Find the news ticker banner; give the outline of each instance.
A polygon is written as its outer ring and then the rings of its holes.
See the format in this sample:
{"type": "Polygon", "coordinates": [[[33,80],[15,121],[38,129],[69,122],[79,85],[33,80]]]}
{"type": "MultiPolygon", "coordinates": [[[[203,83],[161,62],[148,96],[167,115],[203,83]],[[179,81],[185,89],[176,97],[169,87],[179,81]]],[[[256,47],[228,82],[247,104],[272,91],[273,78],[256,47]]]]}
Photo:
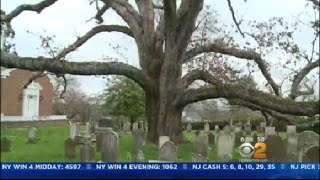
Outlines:
{"type": "Polygon", "coordinates": [[[262,179],[275,178],[304,178],[320,179],[320,163],[266,163],[262,162],[260,163],[1,163],[1,178],[80,178],[157,178],[229,178],[262,179]]]}

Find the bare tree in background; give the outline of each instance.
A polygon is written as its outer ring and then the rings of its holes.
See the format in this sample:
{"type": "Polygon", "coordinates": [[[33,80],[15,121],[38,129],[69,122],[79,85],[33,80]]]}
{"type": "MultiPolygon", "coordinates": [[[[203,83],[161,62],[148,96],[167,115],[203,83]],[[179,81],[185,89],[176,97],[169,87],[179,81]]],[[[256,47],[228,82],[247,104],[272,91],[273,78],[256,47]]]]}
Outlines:
{"type": "MultiPolygon", "coordinates": [[[[178,8],[176,1],[172,0],[164,0],[163,4],[154,4],[153,1],[136,0],[137,10],[126,0],[95,0],[91,2],[102,2],[102,7],[97,6],[97,13],[95,17],[99,24],[53,57],[21,57],[1,51],[1,66],[9,68],[18,68],[36,71],[46,71],[61,75],[67,74],[82,75],[123,75],[133,80],[144,89],[146,100],[146,117],[148,121],[148,139],[156,143],[159,135],[169,135],[177,144],[183,140],[181,115],[184,107],[191,103],[214,98],[224,98],[235,104],[262,111],[268,114],[289,114],[299,116],[313,116],[319,113],[319,101],[301,102],[294,100],[302,94],[299,86],[304,78],[312,70],[319,66],[319,54],[314,54],[305,67],[299,70],[294,77],[292,85],[290,98],[281,97],[279,85],[274,80],[264,55],[259,49],[241,47],[228,39],[220,38],[192,45],[194,33],[197,29],[198,17],[203,7],[203,0],[183,0],[178,8]],[[121,62],[84,62],[66,61],[65,56],[79,47],[93,37],[102,32],[120,32],[134,39],[138,48],[140,69],[121,62]],[[254,62],[267,81],[268,86],[272,88],[273,92],[267,92],[243,86],[235,81],[218,78],[216,74],[223,74],[225,69],[220,69],[221,73],[217,73],[204,69],[194,69],[183,75],[182,70],[184,65],[193,60],[200,54],[210,52],[217,55],[210,59],[211,64],[219,63],[218,57],[233,57],[241,61],[254,62]],[[128,26],[112,25],[105,25],[102,16],[108,9],[112,9],[126,22],[128,26]],[[196,89],[188,87],[196,80],[201,80],[209,84],[196,89]],[[161,11],[159,23],[155,23],[155,11],[161,11]]],[[[10,13],[1,12],[1,21],[8,24],[24,11],[34,11],[38,13],[54,4],[58,0],[44,0],[37,4],[19,6],[10,13]]],[[[275,47],[273,43],[261,44],[265,40],[263,35],[259,36],[251,34],[247,35],[241,31],[242,34],[256,38],[260,47],[268,46],[275,47]]],[[[287,53],[297,53],[294,44],[289,44],[287,53]]],[[[236,18],[232,9],[233,18],[238,28],[241,24],[236,18]]],[[[312,23],[318,31],[320,21],[312,23]]],[[[287,48],[286,44],[278,45],[283,48],[287,48]]],[[[228,1],[231,10],[232,4],[228,1]]],[[[314,4],[318,9],[318,4],[314,4]]]]}

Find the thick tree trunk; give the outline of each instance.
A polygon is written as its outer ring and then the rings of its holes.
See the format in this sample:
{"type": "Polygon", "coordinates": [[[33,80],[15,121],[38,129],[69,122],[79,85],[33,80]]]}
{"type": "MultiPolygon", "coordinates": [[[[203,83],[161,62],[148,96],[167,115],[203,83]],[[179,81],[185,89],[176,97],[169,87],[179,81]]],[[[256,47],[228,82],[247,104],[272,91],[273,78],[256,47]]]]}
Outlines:
{"type": "Polygon", "coordinates": [[[146,92],[145,96],[146,102],[146,116],[148,124],[148,130],[147,139],[149,142],[156,143],[158,142],[157,125],[159,117],[159,103],[160,105],[159,97],[156,96],[148,93],[146,92]]]}

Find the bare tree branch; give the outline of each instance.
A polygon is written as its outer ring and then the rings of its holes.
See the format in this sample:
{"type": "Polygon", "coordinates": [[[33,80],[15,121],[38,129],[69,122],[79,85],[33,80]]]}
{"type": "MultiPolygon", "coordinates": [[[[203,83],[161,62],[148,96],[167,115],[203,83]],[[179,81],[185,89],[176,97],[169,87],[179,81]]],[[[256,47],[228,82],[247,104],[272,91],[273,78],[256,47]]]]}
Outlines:
{"type": "Polygon", "coordinates": [[[165,8],[163,6],[159,5],[153,3],[153,8],[155,9],[159,9],[163,10],[165,8]]]}
{"type": "Polygon", "coordinates": [[[213,77],[209,72],[202,70],[193,70],[185,75],[181,80],[181,84],[183,89],[185,89],[196,80],[202,80],[208,83],[215,84],[221,84],[221,82],[213,77]]]}
{"type": "Polygon", "coordinates": [[[238,99],[230,99],[229,102],[232,105],[237,105],[249,108],[249,109],[254,110],[263,111],[261,112],[267,113],[272,116],[278,119],[284,120],[288,123],[291,124],[295,124],[294,122],[294,118],[291,116],[279,113],[275,111],[265,108],[261,107],[249,102],[238,99]]]}
{"type": "Polygon", "coordinates": [[[243,37],[244,39],[245,36],[243,32],[242,32],[240,28],[240,24],[236,19],[234,10],[231,3],[231,0],[227,0],[229,8],[231,12],[233,20],[239,32],[243,37]]]}
{"type": "Polygon", "coordinates": [[[19,6],[7,15],[1,14],[1,21],[4,21],[10,23],[10,21],[24,11],[34,11],[38,13],[41,13],[42,10],[50,6],[56,2],[58,1],[56,0],[44,0],[40,2],[40,3],[32,5],[28,4],[24,4],[19,6]]]}
{"type": "Polygon", "coordinates": [[[251,51],[239,49],[232,47],[227,47],[222,43],[209,43],[202,46],[200,46],[193,48],[186,52],[184,58],[184,62],[188,62],[188,60],[197,55],[203,53],[208,52],[212,52],[224,54],[236,57],[242,59],[254,60],[257,64],[261,72],[264,76],[269,84],[270,84],[276,95],[280,95],[279,86],[275,83],[270,74],[265,63],[265,60],[262,59],[260,54],[257,53],[253,51],[251,51]]]}
{"type": "Polygon", "coordinates": [[[64,81],[64,87],[63,85],[64,88],[60,95],[60,98],[64,98],[64,96],[62,96],[66,93],[67,87],[67,80],[64,74],[63,73],[62,77],[64,81]]]}
{"type": "Polygon", "coordinates": [[[95,14],[95,18],[98,22],[98,24],[99,24],[103,23],[104,19],[103,21],[102,15],[110,8],[110,5],[108,4],[104,4],[101,9],[98,10],[96,16],[95,14]]]}
{"type": "Polygon", "coordinates": [[[254,104],[257,106],[281,113],[282,114],[288,114],[300,116],[308,116],[310,117],[319,114],[320,109],[319,106],[319,101],[309,102],[295,102],[294,100],[286,99],[260,91],[259,90],[242,88],[241,86],[233,85],[223,85],[219,86],[217,84],[214,88],[210,88],[190,89],[184,92],[184,94],[177,104],[184,106],[191,103],[203,100],[215,98],[238,99],[254,104]]]}
{"type": "Polygon", "coordinates": [[[301,82],[308,73],[315,68],[319,67],[320,63],[319,65],[320,60],[318,59],[317,61],[307,64],[305,67],[300,70],[300,72],[295,75],[291,88],[291,92],[290,96],[293,100],[294,99],[300,95],[299,92],[299,86],[301,82]]]}
{"type": "Polygon", "coordinates": [[[130,28],[134,36],[134,37],[138,37],[141,33],[141,29],[140,27],[142,23],[141,22],[141,18],[138,12],[130,5],[128,1],[124,0],[102,0],[106,5],[110,5],[110,7],[116,11],[118,15],[120,15],[130,28]]]}
{"type": "Polygon", "coordinates": [[[53,59],[40,57],[36,58],[30,57],[20,57],[1,51],[1,66],[8,68],[16,68],[29,70],[34,71],[46,71],[51,72],[57,74],[62,74],[85,75],[111,75],[111,74],[127,76],[129,78],[133,80],[137,83],[143,88],[147,90],[155,90],[151,88],[154,82],[146,77],[142,71],[134,67],[124,63],[118,62],[78,62],[56,61],[53,59]]]}
{"type": "Polygon", "coordinates": [[[179,9],[177,13],[178,22],[177,33],[179,34],[179,38],[177,40],[178,52],[178,59],[180,60],[184,54],[187,47],[191,38],[191,36],[194,31],[197,17],[203,7],[203,0],[189,0],[185,1],[182,1],[179,9]]]}
{"type": "Polygon", "coordinates": [[[120,32],[132,37],[132,35],[131,31],[128,27],[116,25],[100,25],[98,26],[97,26],[92,29],[83,36],[78,38],[75,42],[66,48],[56,56],[56,59],[60,59],[64,58],[67,54],[75,50],[82,45],[91,38],[97,34],[103,32],[111,32],[113,31],[120,32]]]}
{"type": "Polygon", "coordinates": [[[33,76],[24,84],[23,89],[25,89],[35,80],[39,78],[47,75],[49,73],[39,72],[35,72],[37,73],[33,74],[33,76]]]}

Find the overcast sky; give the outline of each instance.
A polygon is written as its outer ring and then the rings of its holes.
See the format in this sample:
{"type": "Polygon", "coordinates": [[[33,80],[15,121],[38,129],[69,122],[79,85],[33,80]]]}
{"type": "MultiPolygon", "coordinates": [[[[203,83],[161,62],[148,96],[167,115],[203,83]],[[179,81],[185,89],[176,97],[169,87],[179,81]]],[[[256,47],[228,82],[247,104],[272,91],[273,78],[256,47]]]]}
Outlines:
{"type": "MultiPolygon", "coordinates": [[[[93,27],[96,25],[94,20],[88,22],[88,20],[96,14],[95,5],[89,6],[89,0],[60,0],[43,11],[40,15],[34,12],[24,12],[12,21],[12,25],[16,33],[16,35],[13,41],[16,45],[16,50],[20,56],[47,56],[44,51],[40,47],[40,42],[39,35],[55,35],[55,41],[53,46],[64,47],[75,41],[77,36],[82,36],[93,27]],[[33,32],[28,34],[27,30],[33,32]]],[[[126,61],[130,64],[138,67],[138,61],[137,48],[133,39],[120,33],[101,33],[92,38],[76,51],[69,54],[66,58],[76,61],[103,61],[103,57],[113,57],[117,58],[121,61],[126,61]],[[115,49],[123,53],[123,55],[119,55],[115,49]],[[117,46],[121,48],[113,48],[117,46]]],[[[272,17],[283,17],[286,21],[291,21],[296,18],[298,13],[303,11],[305,7],[305,0],[249,0],[245,4],[243,0],[233,0],[232,2],[238,17],[241,17],[247,21],[252,20],[265,21],[272,17]]],[[[77,76],[81,84],[81,89],[89,94],[101,93],[105,85],[105,80],[100,77],[92,77],[77,76]]],[[[233,24],[230,12],[228,8],[226,0],[208,0],[204,3],[211,5],[219,14],[219,21],[229,25],[233,24]]],[[[32,4],[39,2],[35,0],[1,0],[1,9],[9,12],[22,3],[32,4]]],[[[120,24],[125,25],[124,21],[115,13],[111,9],[103,16],[105,21],[104,24],[120,24]]],[[[298,39],[299,43],[306,47],[310,46],[310,40],[312,37],[307,29],[300,33],[298,39]]],[[[282,75],[275,71],[271,74],[275,77],[276,82],[280,81],[282,75]]],[[[257,76],[262,75],[258,73],[257,76]]]]}

